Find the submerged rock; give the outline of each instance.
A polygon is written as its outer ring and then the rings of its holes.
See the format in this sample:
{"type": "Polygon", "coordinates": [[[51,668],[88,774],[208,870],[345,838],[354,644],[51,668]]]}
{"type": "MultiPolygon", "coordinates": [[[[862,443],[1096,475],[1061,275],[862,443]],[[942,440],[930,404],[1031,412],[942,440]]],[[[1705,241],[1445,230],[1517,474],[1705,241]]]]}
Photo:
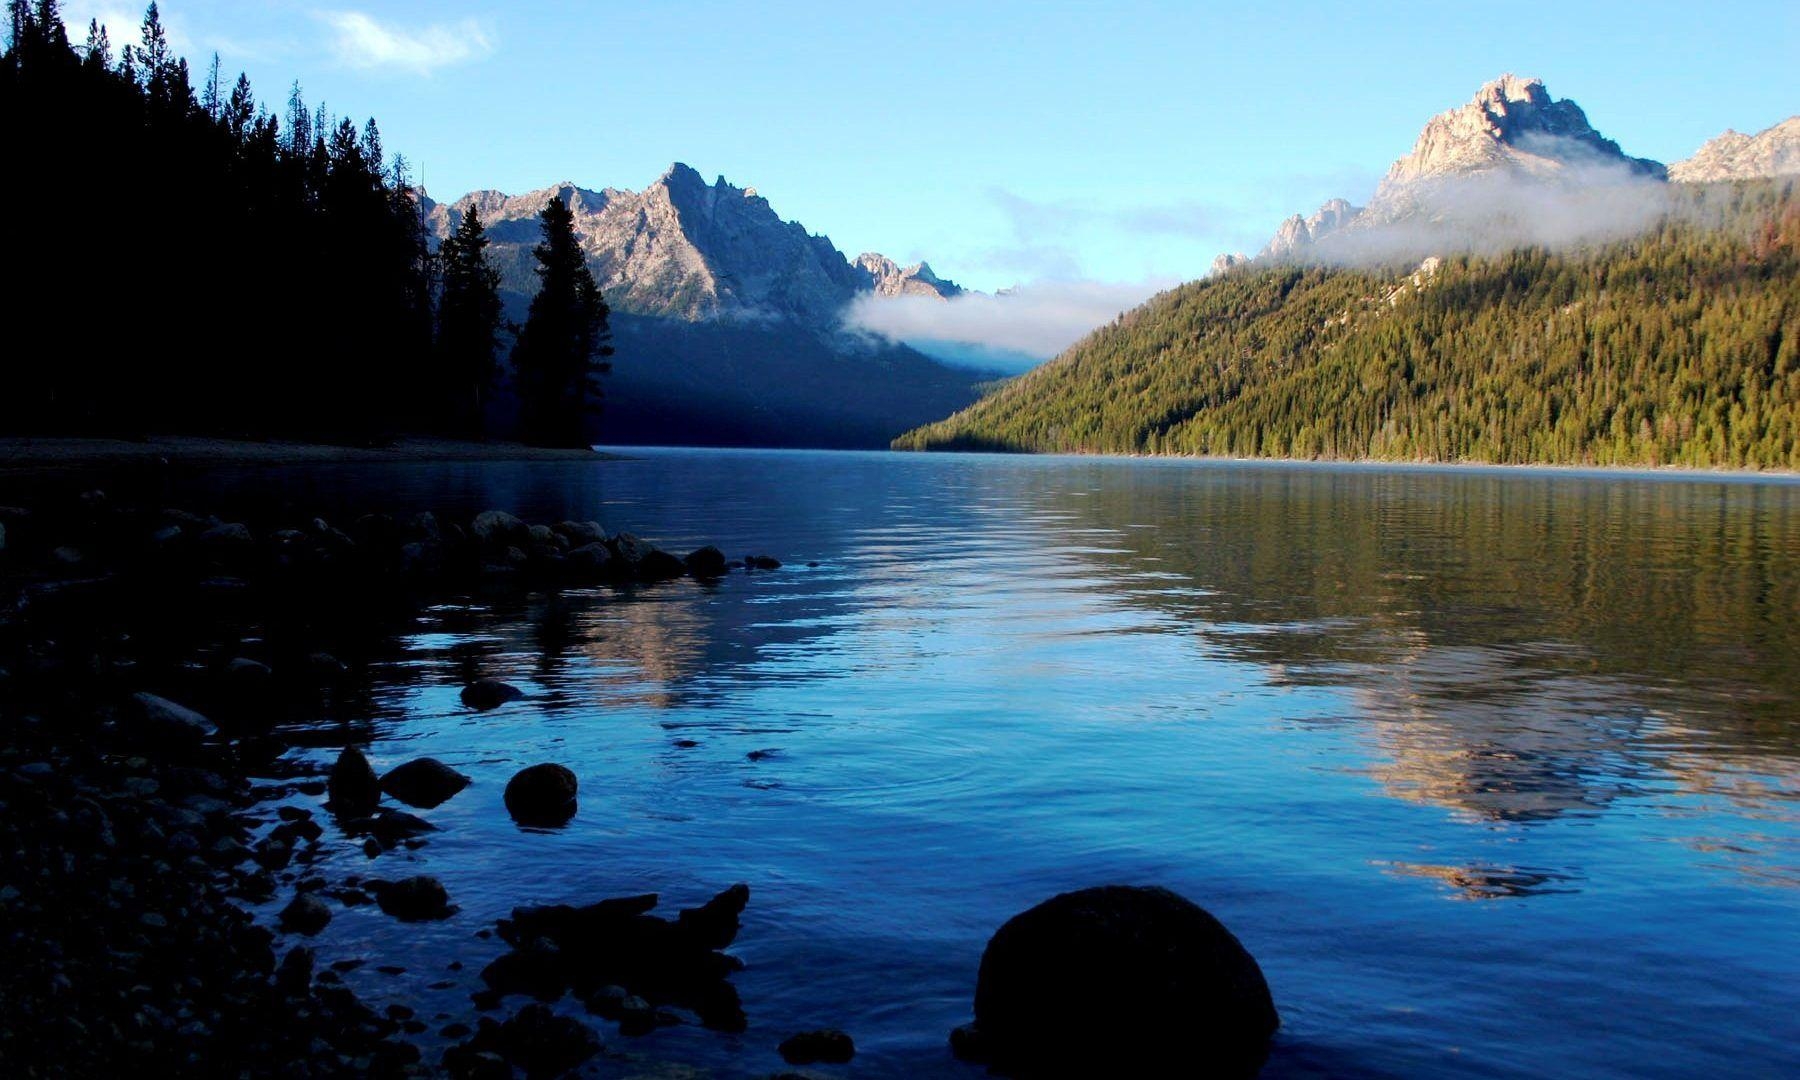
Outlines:
{"type": "Polygon", "coordinates": [[[999,1069],[1021,1076],[1156,1074],[1249,1077],[1258,1071],[1280,1021],[1259,965],[1229,930],[1199,906],[1164,888],[1104,886],[1059,895],[1009,920],[991,939],[982,958],[975,1001],[976,1029],[952,1037],[959,1052],[980,1052],[999,1069]]]}
{"type": "Polygon", "coordinates": [[[379,779],[365,755],[353,745],[342,751],[330,774],[328,782],[329,807],[340,816],[359,817],[370,814],[379,802],[381,788],[379,779]]]}
{"type": "Polygon", "coordinates": [[[480,710],[489,710],[525,696],[523,691],[516,687],[495,679],[483,678],[465,686],[460,695],[461,700],[464,705],[480,710]]]}
{"type": "Polygon", "coordinates": [[[796,1034],[783,1041],[778,1048],[780,1054],[789,1064],[804,1065],[819,1063],[840,1064],[849,1062],[855,1055],[854,1043],[850,1036],[840,1030],[826,1029],[796,1034]]]}
{"type": "Polygon", "coordinates": [[[298,895],[279,915],[281,924],[284,929],[310,936],[319,933],[330,921],[332,916],[328,906],[313,892],[305,892],[298,895]]]}
{"type": "Polygon", "coordinates": [[[434,758],[426,757],[400,764],[380,778],[381,790],[408,805],[427,809],[438,806],[468,786],[472,780],[434,758]]]}
{"type": "Polygon", "coordinates": [[[544,763],[524,768],[508,782],[504,792],[504,803],[511,816],[521,824],[543,826],[561,825],[573,816],[577,807],[578,781],[573,772],[560,764],[544,763]]]}
{"type": "Polygon", "coordinates": [[[375,895],[377,904],[383,912],[403,921],[426,921],[447,918],[457,910],[449,902],[447,891],[437,878],[426,875],[419,875],[392,882],[371,879],[365,883],[366,889],[375,895]]]}
{"type": "Polygon", "coordinates": [[[781,568],[782,564],[780,560],[765,554],[753,554],[745,557],[744,564],[749,570],[773,570],[781,568]]]}

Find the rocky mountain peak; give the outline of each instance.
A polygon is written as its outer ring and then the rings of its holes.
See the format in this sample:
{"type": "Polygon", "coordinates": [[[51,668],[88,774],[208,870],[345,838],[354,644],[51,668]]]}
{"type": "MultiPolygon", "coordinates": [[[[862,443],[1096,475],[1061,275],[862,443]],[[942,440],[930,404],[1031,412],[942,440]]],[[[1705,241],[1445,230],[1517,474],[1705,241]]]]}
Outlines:
{"type": "Polygon", "coordinates": [[[955,296],[963,291],[921,262],[904,268],[879,255],[865,255],[853,266],[826,236],[811,234],[798,222],[784,221],[754,188],[738,188],[721,175],[710,184],[691,166],[677,161],[642,191],[584,189],[569,181],[514,197],[495,191],[475,191],[450,204],[425,203],[427,226],[440,238],[451,233],[469,208],[479,209],[492,241],[490,252],[508,291],[526,297],[535,289],[531,252],[538,240],[537,217],[547,199],[556,198],[571,207],[576,234],[608,302],[622,312],[698,321],[723,318],[788,319],[818,327],[835,327],[845,306],[858,294],[955,296]]]}
{"type": "Polygon", "coordinates": [[[1500,170],[1548,180],[1591,168],[1615,169],[1625,174],[1661,176],[1665,168],[1657,162],[1629,157],[1591,125],[1582,109],[1573,100],[1552,98],[1542,80],[1508,74],[1483,85],[1470,102],[1434,116],[1423,129],[1411,152],[1393,163],[1369,207],[1379,218],[1406,202],[1408,191],[1423,182],[1500,170]]]}
{"type": "Polygon", "coordinates": [[[1296,258],[1328,236],[1350,236],[1402,221],[1422,222],[1447,235],[1481,231],[1484,214],[1501,224],[1517,211],[1519,184],[1551,186],[1565,191],[1622,182],[1664,179],[1666,170],[1659,162],[1630,157],[1592,126],[1583,110],[1573,100],[1553,98],[1541,79],[1506,74],[1482,85],[1470,100],[1429,119],[1410,152],[1393,163],[1365,209],[1342,199],[1330,199],[1309,217],[1294,215],[1283,222],[1259,258],[1296,258]]]}
{"type": "Polygon", "coordinates": [[[869,288],[878,296],[918,295],[946,299],[961,294],[964,290],[953,282],[938,277],[925,261],[903,267],[880,253],[869,252],[861,255],[855,260],[855,268],[866,276],[869,288]]]}
{"type": "Polygon", "coordinates": [[[1796,175],[1800,175],[1800,115],[1780,122],[1752,136],[1730,129],[1704,144],[1690,159],[1669,166],[1669,179],[1681,182],[1698,183],[1796,175]]]}

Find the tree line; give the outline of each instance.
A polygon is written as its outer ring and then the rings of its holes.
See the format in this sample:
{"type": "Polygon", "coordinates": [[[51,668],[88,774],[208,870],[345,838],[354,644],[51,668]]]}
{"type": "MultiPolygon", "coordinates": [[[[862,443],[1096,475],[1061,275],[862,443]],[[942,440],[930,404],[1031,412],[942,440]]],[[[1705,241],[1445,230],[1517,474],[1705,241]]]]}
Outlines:
{"type": "Polygon", "coordinates": [[[906,434],[894,444],[905,449],[976,449],[1353,459],[1800,469],[1800,183],[1777,180],[1673,188],[1674,209],[1655,229],[1624,241],[1573,250],[1522,249],[1496,256],[1450,256],[1430,275],[1409,267],[1256,266],[1177,287],[1097,331],[1049,364],[1013,381],[956,416],[906,434]]]}
{"type": "Polygon", "coordinates": [[[10,0],[7,50],[0,57],[0,143],[10,148],[0,196],[12,214],[12,283],[6,294],[13,339],[0,362],[0,430],[16,433],[140,435],[177,432],[378,442],[406,432],[482,437],[495,425],[497,397],[516,399],[517,420],[502,432],[545,444],[586,445],[608,354],[607,306],[581,255],[567,208],[553,201],[543,211],[538,293],[523,328],[505,322],[482,222],[472,209],[435,250],[403,155],[387,155],[374,118],[360,125],[306,102],[296,81],[279,116],[257,101],[244,74],[227,86],[215,55],[198,90],[187,61],[172,52],[155,3],[146,10],[139,41],[115,49],[103,25],[91,22],[82,45],[72,42],[56,0],[10,0]],[[512,378],[505,381],[500,360],[510,339],[512,378]]]}

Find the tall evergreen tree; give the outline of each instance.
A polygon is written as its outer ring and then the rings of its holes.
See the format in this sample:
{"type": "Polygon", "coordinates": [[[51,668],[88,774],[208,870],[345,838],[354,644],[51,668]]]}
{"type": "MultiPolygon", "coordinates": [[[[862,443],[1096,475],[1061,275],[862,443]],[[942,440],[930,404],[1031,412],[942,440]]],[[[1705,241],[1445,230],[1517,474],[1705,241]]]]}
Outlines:
{"type": "Polygon", "coordinates": [[[477,209],[471,206],[451,235],[442,242],[439,253],[443,286],[438,306],[437,341],[441,377],[446,379],[452,396],[446,413],[456,425],[458,434],[477,438],[482,432],[485,398],[497,374],[496,353],[503,309],[499,293],[500,273],[489,264],[485,252],[489,242],[477,209]]]}
{"type": "Polygon", "coordinates": [[[612,354],[607,323],[609,312],[574,234],[572,213],[562,201],[552,196],[539,216],[544,240],[534,249],[540,285],[512,354],[521,407],[521,437],[537,445],[572,447],[587,446],[586,417],[597,408],[600,392],[593,379],[611,368],[603,358],[612,354]]]}

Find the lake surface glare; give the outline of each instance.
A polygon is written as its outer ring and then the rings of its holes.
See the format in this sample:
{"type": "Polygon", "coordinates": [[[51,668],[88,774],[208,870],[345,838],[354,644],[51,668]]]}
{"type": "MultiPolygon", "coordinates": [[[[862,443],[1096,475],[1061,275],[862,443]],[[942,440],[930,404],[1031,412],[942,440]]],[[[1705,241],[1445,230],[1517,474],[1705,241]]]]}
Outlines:
{"type": "MultiPolygon", "coordinates": [[[[750,1077],[782,1070],[775,1044],[798,1030],[841,1026],[858,1046],[849,1076],[983,1076],[949,1057],[946,1034],[968,1018],[982,946],[1004,919],[1059,891],[1106,882],[1163,883],[1213,911],[1261,961],[1284,1021],[1263,1076],[1793,1076],[1800,1071],[1800,483],[1473,470],[862,453],[625,449],[623,461],[241,470],[207,482],[239,496],[354,512],[508,509],[529,520],[594,519],[682,552],[705,543],[782,558],[783,570],[646,588],[454,599],[420,613],[374,648],[367,711],[377,769],[430,754],[475,777],[474,786],[424,816],[440,828],[424,846],[367,862],[349,839],[330,847],[327,873],[436,874],[462,911],[442,924],[399,925],[370,908],[343,909],[316,942],[320,960],[367,956],[346,978],[378,1007],[392,997],[467,1019],[480,968],[505,946],[473,936],[518,905],[661,892],[665,915],[743,880],[753,892],[735,948],[749,1030],[734,1036],[685,1025],[633,1040],[593,1017],[608,1049],[750,1077]],[[502,810],[501,788],[519,766],[551,759],[581,780],[581,812],[561,831],[521,831],[502,810]],[[473,676],[505,678],[530,696],[488,714],[463,708],[457,692],[473,676]]],[[[336,754],[333,720],[285,764],[316,772],[336,754]]]]}

